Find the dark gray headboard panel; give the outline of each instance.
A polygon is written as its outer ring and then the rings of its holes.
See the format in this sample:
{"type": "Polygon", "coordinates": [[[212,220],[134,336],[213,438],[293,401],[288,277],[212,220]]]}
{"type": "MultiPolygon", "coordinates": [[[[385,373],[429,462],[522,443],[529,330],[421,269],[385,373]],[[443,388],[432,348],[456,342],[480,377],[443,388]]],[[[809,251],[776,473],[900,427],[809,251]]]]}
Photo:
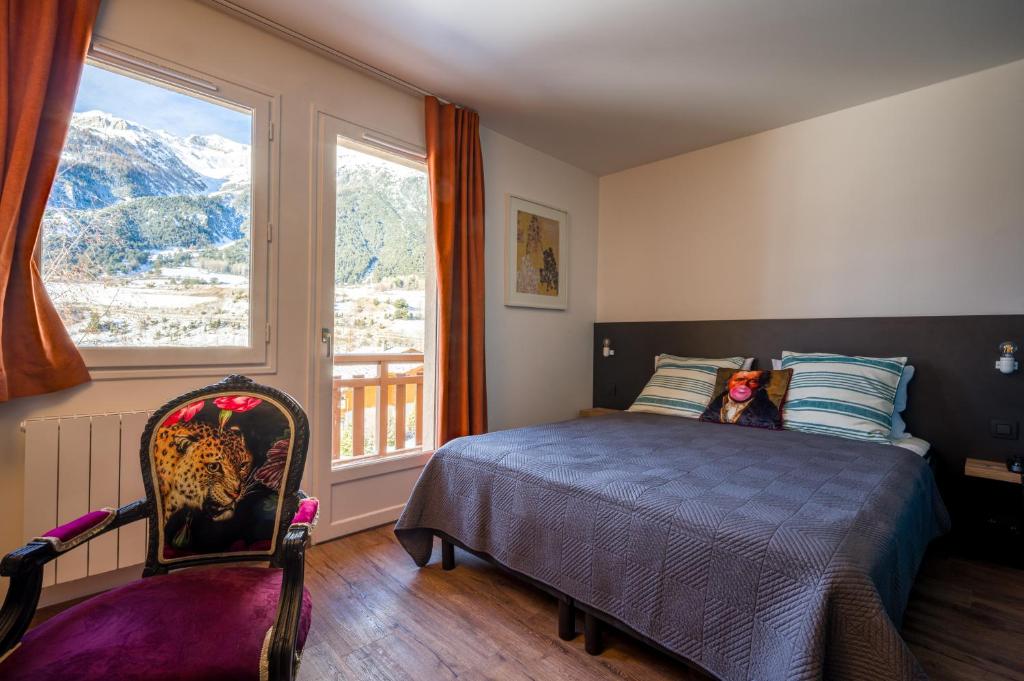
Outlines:
{"type": "Polygon", "coordinates": [[[653,373],[654,356],[662,352],[681,355],[718,357],[740,355],[757,357],[757,367],[770,367],[770,359],[780,357],[783,350],[885,356],[906,356],[918,370],[909,388],[909,405],[905,417],[910,432],[929,441],[942,478],[960,474],[965,456],[1000,459],[1012,454],[1024,454],[1022,441],[992,439],[989,433],[990,419],[1024,420],[1024,374],[1004,375],[994,370],[998,342],[1011,339],[1024,346],[1024,315],[982,316],[663,322],[595,323],[593,406],[627,408],[653,373]],[[610,337],[615,355],[607,359],[601,355],[602,339],[610,337]]]}

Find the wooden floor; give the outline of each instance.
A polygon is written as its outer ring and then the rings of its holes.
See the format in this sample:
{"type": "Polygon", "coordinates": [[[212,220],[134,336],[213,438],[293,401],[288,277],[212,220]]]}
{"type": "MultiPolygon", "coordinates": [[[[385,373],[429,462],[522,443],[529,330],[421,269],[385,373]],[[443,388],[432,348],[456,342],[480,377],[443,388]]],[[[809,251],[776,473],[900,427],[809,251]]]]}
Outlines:
{"type": "MultiPolygon", "coordinates": [[[[440,569],[440,547],[436,547],[432,564],[418,570],[396,541],[390,527],[382,527],[314,547],[308,554],[306,580],[314,601],[314,618],[298,680],[333,679],[404,681],[512,679],[650,681],[706,678],[622,634],[608,633],[606,653],[593,658],[584,652],[582,635],[567,643],[556,637],[556,600],[507,576],[483,562],[457,550],[457,569],[447,573],[440,569]]],[[[934,554],[926,557],[905,618],[904,636],[933,680],[1024,679],[1024,571],[934,554]]]]}

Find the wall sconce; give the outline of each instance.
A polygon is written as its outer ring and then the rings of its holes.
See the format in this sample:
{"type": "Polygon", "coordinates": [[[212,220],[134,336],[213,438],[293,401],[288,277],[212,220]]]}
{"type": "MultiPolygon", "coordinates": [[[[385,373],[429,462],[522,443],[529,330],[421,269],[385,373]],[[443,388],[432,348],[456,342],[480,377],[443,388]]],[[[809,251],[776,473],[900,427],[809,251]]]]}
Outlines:
{"type": "Polygon", "coordinates": [[[1000,357],[995,364],[995,368],[1004,374],[1011,374],[1019,369],[1019,364],[1014,355],[1018,350],[1018,345],[1011,341],[1004,341],[999,346],[1000,357]]]}
{"type": "Polygon", "coordinates": [[[614,356],[615,352],[611,345],[611,340],[608,338],[603,339],[602,354],[606,359],[607,357],[614,356]]]}

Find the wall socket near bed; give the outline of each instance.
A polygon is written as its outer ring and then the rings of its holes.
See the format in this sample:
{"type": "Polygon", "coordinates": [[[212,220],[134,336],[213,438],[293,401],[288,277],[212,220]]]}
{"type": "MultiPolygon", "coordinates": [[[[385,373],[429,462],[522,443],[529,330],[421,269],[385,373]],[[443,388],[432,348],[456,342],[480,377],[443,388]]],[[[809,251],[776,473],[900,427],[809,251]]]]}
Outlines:
{"type": "Polygon", "coordinates": [[[992,419],[990,422],[990,434],[992,438],[1000,439],[1017,440],[1019,437],[1019,422],[1015,421],[992,419]]]}

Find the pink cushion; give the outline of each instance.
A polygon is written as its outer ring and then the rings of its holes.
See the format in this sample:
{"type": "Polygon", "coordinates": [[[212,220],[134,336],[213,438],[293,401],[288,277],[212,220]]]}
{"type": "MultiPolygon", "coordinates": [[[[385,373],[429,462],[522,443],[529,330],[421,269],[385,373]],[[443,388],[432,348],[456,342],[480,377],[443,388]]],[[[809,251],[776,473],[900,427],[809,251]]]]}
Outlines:
{"type": "Polygon", "coordinates": [[[110,520],[116,515],[116,511],[109,509],[92,511],[70,522],[52,529],[45,533],[44,537],[56,539],[63,543],[69,542],[76,537],[100,524],[110,520]]]}
{"type": "MultiPolygon", "coordinates": [[[[282,570],[250,566],[182,571],[143,579],[86,600],[29,631],[18,648],[0,665],[0,677],[5,681],[100,681],[211,681],[258,680],[264,637],[276,618],[282,570]]],[[[297,646],[302,649],[310,626],[311,604],[308,590],[303,595],[297,646]]]]}
{"type": "Polygon", "coordinates": [[[297,510],[290,524],[306,524],[315,525],[319,504],[318,499],[312,497],[308,497],[301,500],[297,510]]]}

